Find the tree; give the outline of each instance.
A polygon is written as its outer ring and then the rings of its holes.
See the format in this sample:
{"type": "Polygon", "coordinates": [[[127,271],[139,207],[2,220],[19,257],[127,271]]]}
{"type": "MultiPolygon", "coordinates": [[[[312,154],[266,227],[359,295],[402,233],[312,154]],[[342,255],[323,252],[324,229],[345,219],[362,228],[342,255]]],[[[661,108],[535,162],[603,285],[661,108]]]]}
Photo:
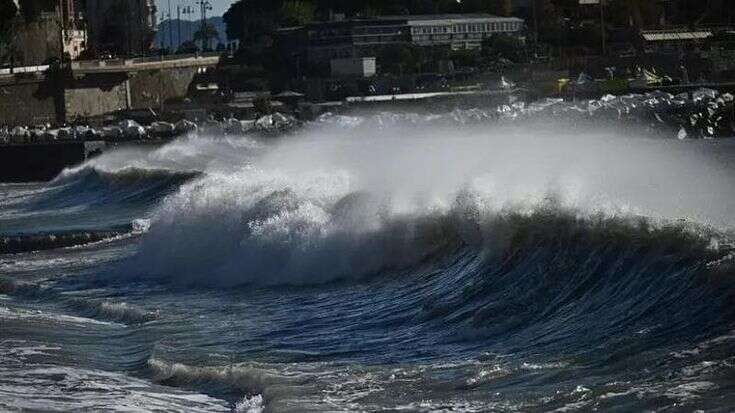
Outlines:
{"type": "Polygon", "coordinates": [[[392,45],[384,48],[380,51],[378,58],[378,63],[380,64],[382,72],[396,75],[400,75],[419,72],[423,61],[423,51],[420,47],[403,45],[392,45]]]}
{"type": "Polygon", "coordinates": [[[455,66],[462,67],[476,67],[478,64],[478,53],[472,50],[456,50],[450,52],[450,59],[454,62],[455,66]]]}
{"type": "Polygon", "coordinates": [[[282,19],[282,26],[299,26],[309,22],[313,19],[315,11],[315,6],[312,2],[304,0],[285,1],[281,9],[282,19]]]}
{"type": "Polygon", "coordinates": [[[10,35],[14,19],[17,14],[18,10],[13,0],[0,0],[0,45],[5,44],[10,42],[10,35]]]}
{"type": "Polygon", "coordinates": [[[239,0],[232,5],[224,15],[223,19],[226,25],[227,36],[231,39],[238,39],[244,43],[255,41],[262,35],[269,35],[275,31],[280,26],[281,14],[284,3],[283,0],[239,0]]]}
{"type": "Polygon", "coordinates": [[[563,9],[556,4],[553,0],[541,0],[537,2],[539,29],[538,27],[539,36],[539,40],[555,46],[561,46],[565,37],[565,28],[563,22],[563,9]]]}
{"type": "Polygon", "coordinates": [[[42,12],[53,11],[55,6],[56,6],[57,2],[53,0],[20,0],[19,3],[21,12],[26,22],[36,21],[42,12]]]}
{"type": "Polygon", "coordinates": [[[195,41],[201,41],[202,49],[209,49],[212,40],[218,40],[219,42],[220,37],[218,32],[214,26],[210,24],[205,23],[198,31],[194,33],[193,37],[195,41]]]}
{"type": "Polygon", "coordinates": [[[180,45],[178,49],[179,53],[193,53],[197,51],[198,49],[197,44],[190,40],[187,40],[180,45]]]}
{"type": "Polygon", "coordinates": [[[484,39],[482,43],[482,55],[486,58],[504,58],[516,63],[520,63],[526,59],[526,51],[524,42],[516,37],[505,34],[497,34],[489,38],[484,39]]]}

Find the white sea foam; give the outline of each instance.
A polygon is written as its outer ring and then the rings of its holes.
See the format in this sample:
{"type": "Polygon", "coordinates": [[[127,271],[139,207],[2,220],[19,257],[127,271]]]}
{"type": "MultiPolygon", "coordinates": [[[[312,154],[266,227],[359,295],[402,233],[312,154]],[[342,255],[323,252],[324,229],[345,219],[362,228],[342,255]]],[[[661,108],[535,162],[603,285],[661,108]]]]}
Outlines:
{"type": "Polygon", "coordinates": [[[100,326],[119,326],[120,324],[82,317],[60,314],[48,313],[37,310],[29,310],[0,306],[0,319],[13,320],[28,320],[41,323],[79,325],[87,325],[92,324],[100,326]]]}
{"type": "Polygon", "coordinates": [[[87,369],[49,366],[35,366],[16,370],[0,367],[0,374],[3,378],[3,382],[0,386],[0,410],[45,411],[121,411],[134,412],[157,411],[202,412],[224,412],[231,411],[227,402],[204,395],[157,386],[145,381],[120,374],[87,369]]]}
{"type": "Polygon", "coordinates": [[[183,137],[153,150],[144,147],[138,148],[125,148],[109,151],[78,166],[66,169],[56,178],[56,182],[62,182],[66,179],[90,169],[112,175],[123,175],[127,172],[135,171],[156,173],[164,171],[179,173],[200,172],[219,169],[224,170],[230,170],[239,166],[246,159],[245,154],[251,156],[258,153],[263,145],[257,141],[245,137],[222,139],[218,139],[187,137],[183,137]]]}
{"type": "Polygon", "coordinates": [[[611,133],[567,132],[559,129],[531,130],[527,127],[452,128],[424,127],[385,120],[379,135],[374,128],[355,126],[345,132],[344,125],[313,127],[255,155],[250,148],[230,149],[229,158],[239,170],[206,169],[206,175],[183,186],[178,193],[166,199],[153,216],[136,262],[128,266],[135,276],[174,277],[182,283],[204,283],[209,285],[311,283],[371,274],[387,268],[400,268],[424,260],[458,235],[464,241],[503,242],[503,224],[506,214],[530,214],[551,205],[586,216],[643,216],[663,220],[683,219],[721,228],[733,228],[732,204],[735,194],[733,173],[717,163],[708,162],[698,146],[684,147],[677,142],[628,138],[611,133]]]}
{"type": "Polygon", "coordinates": [[[240,401],[235,405],[234,411],[238,413],[260,413],[264,412],[263,399],[261,395],[256,395],[252,396],[246,396],[240,401]]]}

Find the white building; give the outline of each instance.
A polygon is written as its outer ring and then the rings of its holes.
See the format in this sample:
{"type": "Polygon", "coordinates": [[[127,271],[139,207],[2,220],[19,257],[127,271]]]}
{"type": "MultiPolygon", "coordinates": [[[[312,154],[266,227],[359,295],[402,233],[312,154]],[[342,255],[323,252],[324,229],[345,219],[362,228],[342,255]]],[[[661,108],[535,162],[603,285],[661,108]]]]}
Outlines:
{"type": "Polygon", "coordinates": [[[476,49],[481,47],[482,40],[498,33],[514,34],[523,30],[524,23],[523,19],[512,17],[500,17],[487,14],[451,14],[449,15],[422,15],[406,16],[408,26],[412,43],[421,46],[436,46],[449,45],[453,50],[466,49],[476,49]]]}
{"type": "Polygon", "coordinates": [[[79,58],[82,52],[86,50],[88,40],[87,35],[87,31],[83,29],[66,29],[62,31],[62,44],[63,52],[69,56],[73,61],[79,58]]]}

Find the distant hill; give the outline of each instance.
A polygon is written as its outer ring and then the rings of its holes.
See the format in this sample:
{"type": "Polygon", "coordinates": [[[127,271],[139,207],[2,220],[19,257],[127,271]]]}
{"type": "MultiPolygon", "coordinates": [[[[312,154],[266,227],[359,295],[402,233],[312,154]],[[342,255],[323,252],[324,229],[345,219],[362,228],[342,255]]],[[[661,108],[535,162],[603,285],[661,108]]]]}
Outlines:
{"type": "MultiPolygon", "coordinates": [[[[195,32],[199,30],[201,26],[201,21],[181,20],[181,38],[179,38],[179,19],[173,19],[171,20],[165,20],[160,23],[158,31],[156,35],[155,43],[156,47],[160,47],[162,39],[164,42],[164,47],[170,47],[172,36],[174,48],[178,48],[183,43],[192,39],[195,32]]],[[[222,17],[217,17],[207,18],[207,23],[213,26],[219,32],[219,38],[218,42],[213,42],[212,46],[216,47],[217,43],[227,43],[226,28],[222,17]]]]}

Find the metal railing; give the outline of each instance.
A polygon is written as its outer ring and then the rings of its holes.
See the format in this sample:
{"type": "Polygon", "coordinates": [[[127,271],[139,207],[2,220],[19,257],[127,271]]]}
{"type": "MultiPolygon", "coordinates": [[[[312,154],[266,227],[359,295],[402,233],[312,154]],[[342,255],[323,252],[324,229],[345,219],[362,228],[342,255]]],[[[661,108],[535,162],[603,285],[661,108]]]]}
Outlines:
{"type": "Polygon", "coordinates": [[[45,72],[49,69],[50,65],[38,65],[34,66],[26,66],[20,67],[0,68],[0,75],[9,75],[27,73],[41,73],[45,72]]]}
{"type": "Polygon", "coordinates": [[[178,55],[156,56],[134,58],[122,59],[103,59],[93,60],[75,61],[71,63],[72,70],[92,70],[99,69],[103,70],[108,68],[112,69],[129,68],[134,68],[137,66],[156,64],[162,64],[166,63],[171,64],[182,63],[193,60],[197,63],[204,63],[199,60],[209,60],[220,57],[220,53],[211,53],[209,54],[194,54],[178,55]]]}

